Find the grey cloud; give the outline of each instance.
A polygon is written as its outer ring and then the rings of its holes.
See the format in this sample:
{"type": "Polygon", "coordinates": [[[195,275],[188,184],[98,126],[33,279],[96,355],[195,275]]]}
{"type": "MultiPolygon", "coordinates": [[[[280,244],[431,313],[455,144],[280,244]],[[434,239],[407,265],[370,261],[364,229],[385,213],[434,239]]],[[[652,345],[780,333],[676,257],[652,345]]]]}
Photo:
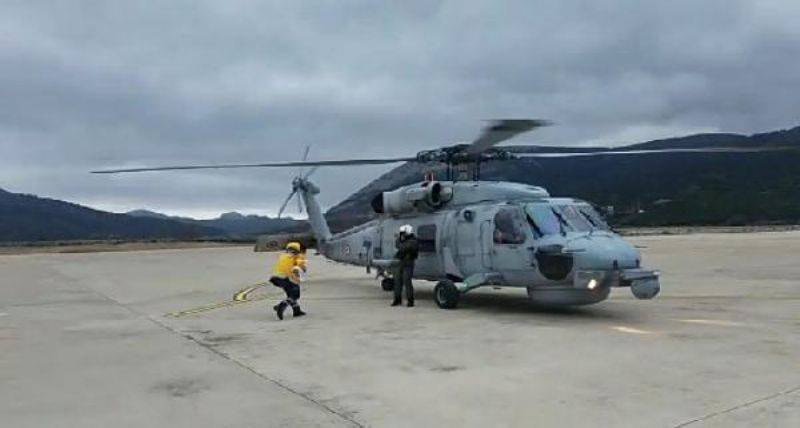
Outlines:
{"type": "MultiPolygon", "coordinates": [[[[0,187],[67,199],[113,209],[149,208],[177,213],[212,213],[234,209],[274,212],[288,188],[292,170],[201,172],[114,177],[88,175],[87,170],[113,166],[296,159],[306,144],[313,145],[312,157],[396,156],[472,138],[482,126],[481,119],[510,116],[551,118],[559,125],[520,138],[519,142],[557,144],[618,144],[701,131],[756,132],[797,125],[800,100],[793,92],[800,82],[800,5],[793,1],[756,1],[732,0],[648,2],[618,0],[609,2],[577,1],[498,2],[470,1],[369,3],[352,1],[286,2],[227,1],[223,2],[6,2],[0,26],[0,187]]],[[[389,167],[322,169],[316,176],[324,189],[323,202],[329,207],[389,167]]]]}

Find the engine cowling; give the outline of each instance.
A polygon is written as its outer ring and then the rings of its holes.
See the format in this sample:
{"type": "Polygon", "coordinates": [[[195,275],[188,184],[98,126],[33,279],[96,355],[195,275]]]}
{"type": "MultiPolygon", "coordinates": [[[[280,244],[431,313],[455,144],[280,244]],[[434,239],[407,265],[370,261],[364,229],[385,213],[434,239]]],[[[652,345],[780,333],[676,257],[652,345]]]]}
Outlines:
{"type": "Polygon", "coordinates": [[[431,181],[422,183],[418,185],[401,188],[390,192],[384,192],[374,198],[372,202],[372,207],[376,213],[399,214],[420,211],[432,211],[440,208],[452,199],[453,191],[452,187],[443,184],[435,181],[431,181]]]}

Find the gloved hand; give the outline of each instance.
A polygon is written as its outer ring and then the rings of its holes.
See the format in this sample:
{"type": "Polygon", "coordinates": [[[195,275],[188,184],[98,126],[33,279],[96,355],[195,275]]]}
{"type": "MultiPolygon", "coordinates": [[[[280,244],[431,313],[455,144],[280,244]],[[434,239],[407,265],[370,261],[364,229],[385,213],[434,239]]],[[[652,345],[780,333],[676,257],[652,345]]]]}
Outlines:
{"type": "Polygon", "coordinates": [[[294,267],[292,272],[296,275],[300,282],[305,282],[306,280],[306,274],[304,270],[299,267],[294,267]]]}

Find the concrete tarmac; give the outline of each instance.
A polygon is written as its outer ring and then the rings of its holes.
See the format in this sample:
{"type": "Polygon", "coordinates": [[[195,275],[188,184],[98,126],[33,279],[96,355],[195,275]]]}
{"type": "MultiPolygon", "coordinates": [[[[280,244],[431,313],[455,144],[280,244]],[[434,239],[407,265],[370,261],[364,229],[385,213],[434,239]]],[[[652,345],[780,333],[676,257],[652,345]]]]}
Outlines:
{"type": "Polygon", "coordinates": [[[709,426],[800,426],[800,232],[631,237],[631,241],[643,247],[645,264],[662,270],[662,294],[652,301],[638,301],[625,289],[614,290],[609,301],[583,308],[548,310],[530,306],[522,289],[479,289],[465,296],[458,310],[442,311],[431,300],[432,283],[417,282],[418,306],[389,308],[390,298],[364,270],[310,257],[310,279],[303,287],[302,303],[309,316],[277,322],[271,308],[281,294],[273,286],[250,288],[266,279],[274,254],[254,253],[248,248],[220,248],[112,253],[12,255],[0,257],[0,425],[12,427],[51,427],[446,426],[619,426],[648,427],[709,426]]]}

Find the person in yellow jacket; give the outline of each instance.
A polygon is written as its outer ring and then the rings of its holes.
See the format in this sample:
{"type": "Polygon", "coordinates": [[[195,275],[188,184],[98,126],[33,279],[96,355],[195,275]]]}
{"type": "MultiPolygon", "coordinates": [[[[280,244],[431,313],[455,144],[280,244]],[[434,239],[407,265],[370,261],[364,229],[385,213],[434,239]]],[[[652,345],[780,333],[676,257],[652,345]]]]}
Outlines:
{"type": "Polygon", "coordinates": [[[301,275],[306,272],[306,261],[301,244],[297,242],[289,242],[286,246],[286,251],[280,255],[277,261],[273,267],[273,274],[270,280],[272,284],[284,290],[286,294],[287,298],[283,300],[273,307],[279,320],[283,320],[284,316],[284,312],[289,305],[293,308],[293,317],[299,317],[307,314],[301,310],[298,302],[300,295],[300,287],[301,275]]]}

